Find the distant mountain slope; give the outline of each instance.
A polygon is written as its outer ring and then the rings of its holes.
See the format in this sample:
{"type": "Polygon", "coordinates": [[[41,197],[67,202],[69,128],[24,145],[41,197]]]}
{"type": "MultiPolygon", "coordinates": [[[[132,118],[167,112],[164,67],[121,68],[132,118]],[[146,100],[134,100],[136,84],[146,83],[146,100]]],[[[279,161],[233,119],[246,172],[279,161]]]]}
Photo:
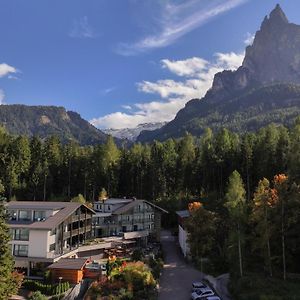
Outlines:
{"type": "Polygon", "coordinates": [[[67,111],[63,107],[47,106],[6,105],[0,105],[0,124],[4,126],[9,133],[19,135],[38,136],[44,139],[45,138],[51,135],[56,135],[64,142],[70,141],[72,140],[77,142],[82,145],[90,145],[106,142],[107,135],[97,129],[75,112],[67,111]]]}
{"type": "Polygon", "coordinates": [[[183,110],[179,112],[174,120],[158,130],[150,132],[144,132],[138,137],[139,141],[144,142],[151,140],[165,140],[169,138],[178,138],[188,132],[194,135],[201,135],[208,126],[215,131],[223,127],[237,132],[254,131],[271,123],[283,124],[287,126],[291,125],[296,117],[300,114],[300,85],[286,84],[275,84],[258,88],[254,88],[244,92],[239,96],[234,97],[223,102],[211,103],[202,100],[196,99],[190,101],[183,110]]]}
{"type": "Polygon", "coordinates": [[[150,132],[142,132],[137,140],[144,142],[152,141],[153,139],[162,140],[172,137],[180,137],[187,131],[199,136],[207,126],[216,129],[222,126],[237,130],[254,130],[271,122],[289,124],[300,112],[300,26],[289,22],[281,8],[278,4],[275,9],[263,21],[260,29],[256,34],[253,44],[247,47],[245,56],[242,66],[235,71],[224,71],[216,74],[211,88],[202,99],[194,99],[188,102],[184,108],[178,112],[174,120],[157,130],[150,132]]]}
{"type": "Polygon", "coordinates": [[[130,141],[134,142],[141,132],[145,130],[150,131],[161,128],[163,126],[168,122],[157,122],[153,123],[146,123],[140,124],[136,127],[132,128],[112,129],[114,128],[104,129],[103,132],[114,137],[122,139],[126,139],[130,141]]]}

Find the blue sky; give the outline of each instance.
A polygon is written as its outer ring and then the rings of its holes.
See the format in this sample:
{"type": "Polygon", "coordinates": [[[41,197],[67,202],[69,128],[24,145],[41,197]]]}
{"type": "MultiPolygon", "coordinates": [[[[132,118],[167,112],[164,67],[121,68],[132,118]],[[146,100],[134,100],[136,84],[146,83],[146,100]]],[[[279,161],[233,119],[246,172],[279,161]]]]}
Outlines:
{"type": "Polygon", "coordinates": [[[99,128],[114,127],[114,128],[133,127],[139,123],[171,120],[179,109],[192,97],[201,97],[210,86],[214,73],[226,68],[233,69],[240,65],[246,44],[251,43],[251,39],[264,17],[279,3],[291,22],[300,24],[300,1],[294,0],[160,0],[8,0],[0,0],[0,36],[1,40],[0,55],[0,102],[4,104],[52,105],[63,106],[68,110],[76,111],[99,128]]]}

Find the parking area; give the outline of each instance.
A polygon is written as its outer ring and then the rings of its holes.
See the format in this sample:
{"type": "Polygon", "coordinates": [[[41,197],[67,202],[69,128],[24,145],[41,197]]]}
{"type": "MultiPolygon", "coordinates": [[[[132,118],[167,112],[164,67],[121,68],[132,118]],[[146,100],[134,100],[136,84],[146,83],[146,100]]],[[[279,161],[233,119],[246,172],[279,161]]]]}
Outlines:
{"type": "Polygon", "coordinates": [[[182,257],[176,244],[175,238],[171,234],[169,231],[163,231],[161,241],[165,256],[165,261],[163,273],[160,282],[159,294],[158,299],[161,300],[168,300],[172,299],[181,300],[186,300],[191,298],[191,286],[192,282],[202,280],[204,275],[192,266],[186,263],[182,257]]]}

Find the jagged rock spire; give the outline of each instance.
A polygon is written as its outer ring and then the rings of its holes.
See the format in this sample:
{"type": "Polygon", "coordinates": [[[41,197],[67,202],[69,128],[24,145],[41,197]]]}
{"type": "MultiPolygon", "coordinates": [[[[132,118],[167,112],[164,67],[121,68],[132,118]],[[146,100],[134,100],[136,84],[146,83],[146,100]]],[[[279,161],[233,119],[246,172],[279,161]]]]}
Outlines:
{"type": "Polygon", "coordinates": [[[275,8],[270,14],[269,20],[275,20],[279,21],[279,20],[286,23],[290,23],[289,22],[285,14],[281,8],[279,4],[277,4],[275,8]]]}

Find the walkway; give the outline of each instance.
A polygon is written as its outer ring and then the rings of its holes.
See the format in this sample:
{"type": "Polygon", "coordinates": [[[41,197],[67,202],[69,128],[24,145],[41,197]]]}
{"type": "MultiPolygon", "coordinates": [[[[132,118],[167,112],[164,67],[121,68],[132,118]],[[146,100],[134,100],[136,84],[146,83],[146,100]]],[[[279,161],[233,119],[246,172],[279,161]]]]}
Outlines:
{"type": "Polygon", "coordinates": [[[163,272],[161,277],[160,284],[158,300],[168,300],[172,299],[181,300],[186,300],[190,299],[192,282],[201,280],[203,278],[203,274],[185,262],[176,243],[174,238],[169,231],[163,231],[162,234],[161,241],[165,256],[165,263],[163,272]]]}

